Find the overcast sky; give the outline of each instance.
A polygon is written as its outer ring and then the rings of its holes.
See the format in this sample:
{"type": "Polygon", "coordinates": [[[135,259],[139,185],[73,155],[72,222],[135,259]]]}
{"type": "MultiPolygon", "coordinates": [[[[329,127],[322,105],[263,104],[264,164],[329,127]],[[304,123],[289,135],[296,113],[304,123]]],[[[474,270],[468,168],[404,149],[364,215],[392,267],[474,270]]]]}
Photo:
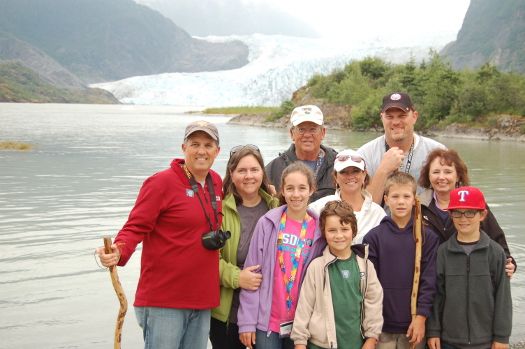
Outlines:
{"type": "Polygon", "coordinates": [[[263,2],[283,9],[292,14],[301,18],[309,23],[323,36],[333,37],[364,36],[394,36],[410,38],[419,38],[427,36],[446,35],[455,37],[460,28],[471,0],[436,0],[432,1],[424,0],[330,0],[243,0],[247,2],[263,2]]]}
{"type": "Polygon", "coordinates": [[[370,39],[379,39],[384,43],[392,43],[392,46],[414,46],[414,44],[444,44],[455,40],[471,0],[250,0],[173,0],[134,0],[140,3],[147,4],[163,13],[192,35],[217,35],[244,34],[258,32],[270,34],[281,33],[287,35],[318,36],[354,42],[370,39]]]}

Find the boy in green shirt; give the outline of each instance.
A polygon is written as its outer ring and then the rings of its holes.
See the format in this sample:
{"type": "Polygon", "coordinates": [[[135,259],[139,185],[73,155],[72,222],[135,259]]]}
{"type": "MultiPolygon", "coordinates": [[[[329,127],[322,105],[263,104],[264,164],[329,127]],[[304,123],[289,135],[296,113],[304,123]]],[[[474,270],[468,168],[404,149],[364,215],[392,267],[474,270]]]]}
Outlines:
{"type": "Polygon", "coordinates": [[[374,349],[383,323],[382,312],[382,303],[383,293],[373,265],[368,259],[368,250],[366,245],[352,245],[352,241],[357,233],[357,220],[350,205],[343,201],[330,201],[324,206],[319,219],[321,231],[328,244],[321,256],[312,261],[308,269],[302,286],[294,320],[291,338],[294,342],[296,349],[314,348],[365,349],[374,349]]]}

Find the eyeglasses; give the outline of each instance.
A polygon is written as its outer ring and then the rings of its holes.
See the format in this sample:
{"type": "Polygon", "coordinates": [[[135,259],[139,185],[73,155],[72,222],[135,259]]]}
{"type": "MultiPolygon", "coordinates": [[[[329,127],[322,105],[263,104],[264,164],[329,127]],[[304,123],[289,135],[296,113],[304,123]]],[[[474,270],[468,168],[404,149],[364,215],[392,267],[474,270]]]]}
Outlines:
{"type": "Polygon", "coordinates": [[[460,218],[464,215],[467,218],[472,218],[480,211],[476,210],[467,210],[463,211],[455,210],[451,210],[450,213],[453,218],[460,218]]]}
{"type": "Polygon", "coordinates": [[[365,160],[359,156],[355,155],[342,155],[342,154],[336,156],[336,160],[340,161],[341,162],[347,161],[349,159],[357,163],[363,162],[365,160]]]}
{"type": "Polygon", "coordinates": [[[230,151],[230,157],[234,155],[235,153],[244,149],[249,149],[257,152],[260,153],[260,152],[259,148],[255,145],[251,144],[247,144],[245,145],[240,145],[233,147],[230,151]]]}
{"type": "Polygon", "coordinates": [[[314,135],[319,133],[321,129],[321,127],[294,127],[294,130],[301,135],[308,134],[306,133],[314,135]]]}

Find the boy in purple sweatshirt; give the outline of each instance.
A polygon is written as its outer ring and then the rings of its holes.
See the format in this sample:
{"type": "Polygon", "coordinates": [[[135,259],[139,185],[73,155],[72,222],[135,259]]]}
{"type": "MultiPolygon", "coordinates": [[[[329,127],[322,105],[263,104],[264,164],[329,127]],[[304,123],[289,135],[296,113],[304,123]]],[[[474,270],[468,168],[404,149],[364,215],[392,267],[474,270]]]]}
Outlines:
{"type": "Polygon", "coordinates": [[[385,184],[385,204],[390,208],[391,216],[384,217],[379,226],[371,229],[362,242],[369,245],[369,258],[373,263],[384,291],[383,312],[384,322],[382,330],[376,349],[408,349],[414,344],[418,349],[424,347],[425,322],[427,317],[431,314],[433,300],[436,290],[436,253],[440,242],[436,234],[423,227],[422,232],[423,241],[416,316],[412,319],[411,310],[411,295],[413,283],[415,264],[415,247],[413,211],[417,184],[411,175],[399,171],[389,176],[385,184]]]}

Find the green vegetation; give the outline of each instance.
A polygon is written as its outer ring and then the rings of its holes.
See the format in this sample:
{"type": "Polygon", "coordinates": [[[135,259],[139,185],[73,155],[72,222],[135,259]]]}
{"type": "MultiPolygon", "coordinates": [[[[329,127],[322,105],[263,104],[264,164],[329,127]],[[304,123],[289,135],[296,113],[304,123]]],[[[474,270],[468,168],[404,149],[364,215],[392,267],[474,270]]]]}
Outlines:
{"type": "Polygon", "coordinates": [[[207,114],[223,114],[227,115],[236,114],[241,114],[254,115],[267,114],[275,112],[280,109],[276,107],[252,106],[240,106],[238,107],[230,107],[208,108],[202,111],[207,114]]]}
{"type": "Polygon", "coordinates": [[[272,113],[267,116],[266,121],[272,122],[277,120],[286,115],[290,115],[294,108],[295,107],[293,102],[291,101],[285,101],[281,103],[280,107],[275,109],[272,113]]]}
{"type": "Polygon", "coordinates": [[[28,151],[32,149],[32,145],[27,143],[11,141],[0,141],[0,150],[13,150],[24,151],[28,151]]]}
{"type": "Polygon", "coordinates": [[[243,115],[252,116],[259,116],[263,118],[267,122],[272,122],[277,120],[285,116],[290,114],[295,107],[293,101],[285,101],[278,107],[256,106],[245,106],[229,107],[207,108],[203,112],[207,114],[243,115]]]}
{"type": "Polygon", "coordinates": [[[338,105],[352,105],[351,122],[354,129],[363,130],[382,127],[378,115],[383,95],[393,91],[404,91],[410,94],[420,115],[417,125],[418,129],[427,129],[434,126],[443,126],[453,122],[482,123],[487,116],[505,114],[525,116],[525,76],[516,74],[502,72],[487,63],[477,70],[456,71],[435,52],[431,52],[428,60],[417,64],[412,61],[405,64],[394,65],[377,58],[368,58],[348,64],[344,68],[326,76],[317,75],[311,78],[307,86],[312,98],[323,100],[338,105]]]}
{"type": "Polygon", "coordinates": [[[246,115],[261,116],[265,117],[265,121],[270,122],[276,121],[282,117],[291,113],[294,108],[294,103],[291,101],[285,101],[278,107],[252,106],[225,107],[217,108],[206,108],[203,112],[207,114],[224,114],[228,115],[232,114],[241,115],[246,115]]]}
{"type": "Polygon", "coordinates": [[[58,88],[43,80],[38,74],[16,62],[8,62],[4,63],[0,63],[0,102],[23,102],[44,103],[48,102],[59,103],[97,103],[101,104],[116,103],[120,103],[109,93],[99,89],[70,89],[58,88]]]}

